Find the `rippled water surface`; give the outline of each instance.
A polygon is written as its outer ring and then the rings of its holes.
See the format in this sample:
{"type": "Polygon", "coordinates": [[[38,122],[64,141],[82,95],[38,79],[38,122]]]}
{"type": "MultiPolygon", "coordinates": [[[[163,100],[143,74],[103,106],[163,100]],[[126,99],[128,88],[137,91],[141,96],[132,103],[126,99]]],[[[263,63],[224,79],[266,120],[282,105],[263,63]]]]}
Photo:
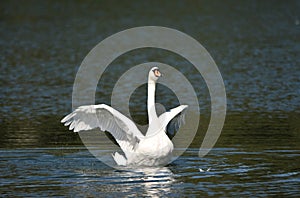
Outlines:
{"type": "Polygon", "coordinates": [[[295,168],[300,162],[294,160],[300,157],[299,150],[276,150],[250,151],[233,148],[216,148],[205,158],[197,158],[198,149],[190,149],[180,158],[166,167],[115,170],[101,163],[82,147],[65,147],[61,148],[48,148],[1,150],[1,158],[7,165],[1,165],[1,187],[3,195],[16,196],[49,196],[53,195],[60,196],[66,195],[71,196],[95,196],[102,197],[107,195],[114,196],[173,196],[178,197],[187,196],[234,196],[238,195],[247,196],[255,195],[260,196],[284,196],[297,195],[299,191],[299,169],[295,168]]]}
{"type": "MultiPolygon", "coordinates": [[[[300,47],[299,43],[300,27],[300,5],[298,1],[213,1],[177,1],[172,3],[157,1],[146,2],[118,1],[56,1],[2,1],[0,8],[0,83],[0,136],[0,194],[5,197],[47,197],[52,196],[65,197],[182,197],[186,196],[197,197],[238,197],[300,197],[300,192],[300,71],[300,47]],[[210,115],[210,97],[204,81],[188,61],[177,55],[167,51],[155,49],[147,49],[133,50],[117,58],[106,70],[97,87],[96,99],[98,103],[110,103],[110,95],[117,80],[127,69],[138,64],[151,61],[162,62],[173,66],[186,76],[196,91],[201,110],[200,125],[195,138],[188,149],[183,155],[166,167],[115,170],[107,166],[94,157],[83,145],[79,136],[60,124],[61,118],[72,110],[72,88],[76,73],[82,60],[93,47],[105,38],[117,32],[133,27],[147,25],[159,25],[177,29],[186,33],[199,41],[209,52],[217,64],[224,80],[228,102],[226,121],[221,135],[214,149],[206,156],[202,158],[198,157],[198,151],[208,126],[210,115]]],[[[144,85],[134,91],[130,99],[130,113],[135,122],[146,125],[146,86],[144,85]]],[[[169,90],[158,85],[156,100],[168,109],[178,104],[176,96],[169,90]]]]}

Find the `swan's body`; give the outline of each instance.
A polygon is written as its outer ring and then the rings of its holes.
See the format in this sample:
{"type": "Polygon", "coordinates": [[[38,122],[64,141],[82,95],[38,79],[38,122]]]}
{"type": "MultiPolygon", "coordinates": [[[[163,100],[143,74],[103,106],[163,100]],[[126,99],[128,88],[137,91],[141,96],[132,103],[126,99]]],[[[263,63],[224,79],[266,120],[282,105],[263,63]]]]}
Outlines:
{"type": "Polygon", "coordinates": [[[173,148],[173,144],[167,135],[166,132],[167,127],[171,120],[177,119],[173,122],[177,130],[180,126],[181,122],[183,121],[183,117],[179,116],[187,107],[187,105],[181,105],[164,113],[158,117],[156,113],[155,104],[155,88],[157,80],[161,75],[157,67],[155,67],[150,70],[148,78],[148,100],[147,102],[149,127],[145,136],[139,131],[134,122],[113,108],[105,104],[81,106],[76,109],[64,118],[62,120],[65,126],[70,125],[68,130],[74,130],[74,132],[89,130],[99,127],[103,131],[107,131],[111,133],[121,148],[125,155],[120,154],[116,152],[113,156],[115,161],[118,165],[129,166],[127,165],[146,166],[166,165],[171,159],[173,148]]]}

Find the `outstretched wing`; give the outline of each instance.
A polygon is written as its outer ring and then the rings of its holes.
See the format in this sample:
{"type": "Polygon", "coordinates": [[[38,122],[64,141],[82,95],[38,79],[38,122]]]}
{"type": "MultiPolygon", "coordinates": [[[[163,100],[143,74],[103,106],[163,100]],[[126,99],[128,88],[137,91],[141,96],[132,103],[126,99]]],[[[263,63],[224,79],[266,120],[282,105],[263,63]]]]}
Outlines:
{"type": "Polygon", "coordinates": [[[172,139],[175,135],[175,134],[179,129],[182,124],[184,124],[185,113],[188,106],[186,105],[181,105],[168,111],[159,116],[159,120],[162,125],[165,129],[169,138],[172,139]]]}
{"type": "Polygon", "coordinates": [[[124,152],[128,151],[128,149],[133,149],[140,139],[144,138],[144,136],[139,130],[134,123],[134,122],[116,110],[109,106],[104,104],[94,105],[81,106],[76,109],[71,113],[62,119],[61,121],[65,126],[69,126],[69,130],[73,130],[75,132],[90,130],[98,127],[103,131],[107,131],[112,134],[112,135],[116,140],[119,145],[124,152]]]}

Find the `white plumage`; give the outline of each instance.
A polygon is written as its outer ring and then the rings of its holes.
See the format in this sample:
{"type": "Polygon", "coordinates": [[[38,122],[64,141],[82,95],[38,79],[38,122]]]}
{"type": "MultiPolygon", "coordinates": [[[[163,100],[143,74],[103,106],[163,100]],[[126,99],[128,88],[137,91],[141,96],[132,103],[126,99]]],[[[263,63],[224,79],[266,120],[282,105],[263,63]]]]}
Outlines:
{"type": "Polygon", "coordinates": [[[115,138],[125,155],[114,153],[113,158],[118,165],[127,166],[154,166],[167,164],[171,159],[173,148],[173,144],[166,133],[167,127],[171,120],[174,128],[178,130],[181,124],[184,120],[184,110],[189,106],[185,105],[181,105],[164,113],[158,117],[156,113],[155,104],[155,90],[156,82],[161,75],[160,71],[157,67],[153,67],[149,72],[148,79],[148,99],[147,103],[149,127],[145,136],[143,135],[136,126],[134,122],[113,108],[105,104],[81,106],[65,117],[61,121],[65,126],[69,126],[69,130],[73,130],[75,132],[91,130],[98,127],[103,131],[108,131],[115,138]]]}

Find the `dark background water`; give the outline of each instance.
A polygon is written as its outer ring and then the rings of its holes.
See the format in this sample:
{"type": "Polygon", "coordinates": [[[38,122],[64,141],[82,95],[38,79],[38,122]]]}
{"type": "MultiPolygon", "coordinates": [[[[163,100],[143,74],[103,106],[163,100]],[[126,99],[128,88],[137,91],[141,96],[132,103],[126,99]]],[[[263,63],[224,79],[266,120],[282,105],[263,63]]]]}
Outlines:
{"type": "MultiPolygon", "coordinates": [[[[124,193],[128,196],[177,196],[188,195],[235,196],[239,195],[250,196],[256,195],[267,196],[283,195],[294,196],[299,195],[300,179],[300,107],[300,44],[300,1],[264,1],[153,1],[149,2],[135,1],[0,1],[0,68],[1,105],[0,112],[0,134],[1,178],[0,191],[4,195],[36,196],[67,195],[89,196],[118,195],[124,193]],[[199,41],[209,52],[217,64],[225,82],[228,104],[228,109],[224,128],[214,150],[206,158],[198,159],[196,150],[200,145],[201,136],[205,133],[210,113],[209,108],[209,99],[205,85],[200,77],[188,68],[186,61],[170,53],[148,49],[126,54],[118,58],[109,68],[105,80],[105,87],[99,88],[96,97],[97,102],[108,101],[115,76],[122,73],[122,69],[147,61],[159,61],[174,65],[186,65],[181,70],[189,79],[197,91],[201,107],[201,122],[197,135],[188,152],[165,169],[138,172],[116,171],[105,166],[85,150],[77,134],[73,134],[60,124],[60,119],[71,111],[72,88],[76,73],[84,57],[94,46],[107,37],[117,32],[133,27],[146,25],[164,26],[177,29],[188,34],[199,41]],[[210,172],[200,173],[198,167],[212,167],[210,172]]],[[[130,110],[137,122],[145,122],[145,104],[140,98],[146,94],[141,87],[133,96],[130,110]]],[[[171,98],[163,98],[160,102],[173,106],[171,98]]],[[[164,89],[157,97],[162,98],[164,89]]]]}

